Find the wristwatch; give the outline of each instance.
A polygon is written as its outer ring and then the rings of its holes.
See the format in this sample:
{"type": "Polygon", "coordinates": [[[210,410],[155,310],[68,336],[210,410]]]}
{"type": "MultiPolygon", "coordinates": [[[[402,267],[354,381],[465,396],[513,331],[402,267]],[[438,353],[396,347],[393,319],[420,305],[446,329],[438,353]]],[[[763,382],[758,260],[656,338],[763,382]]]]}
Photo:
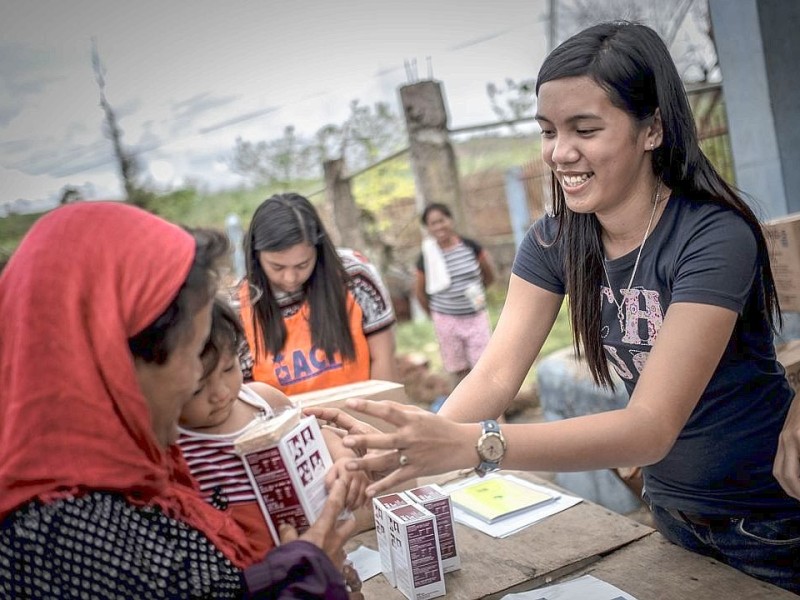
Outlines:
{"type": "Polygon", "coordinates": [[[506,441],[500,430],[498,423],[494,420],[486,420],[481,422],[482,428],[482,434],[477,441],[476,448],[480,463],[475,469],[475,472],[482,477],[487,473],[499,470],[501,462],[504,456],[507,446],[506,441]]]}

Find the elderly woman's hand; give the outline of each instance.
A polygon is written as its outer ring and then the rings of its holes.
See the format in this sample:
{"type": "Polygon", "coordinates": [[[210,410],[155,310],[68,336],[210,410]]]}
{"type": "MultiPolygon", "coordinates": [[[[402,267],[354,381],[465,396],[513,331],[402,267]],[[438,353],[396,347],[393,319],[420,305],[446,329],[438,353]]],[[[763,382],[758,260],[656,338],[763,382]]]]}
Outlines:
{"type": "Polygon", "coordinates": [[[344,509],[347,491],[347,486],[343,481],[337,480],[330,488],[328,498],[318,519],[299,537],[295,528],[287,524],[282,525],[280,529],[281,545],[299,539],[312,543],[323,550],[337,568],[341,570],[346,556],[343,550],[344,545],[355,529],[355,519],[338,519],[344,509]]]}
{"type": "Polygon", "coordinates": [[[395,426],[396,431],[384,433],[338,409],[305,409],[308,414],[313,414],[334,424],[348,432],[343,441],[343,445],[365,454],[346,465],[349,469],[366,471],[371,474],[373,479],[381,478],[367,488],[367,494],[372,497],[388,489],[395,489],[400,483],[415,477],[437,474],[479,464],[475,446],[481,432],[480,424],[460,424],[416,407],[389,401],[372,401],[361,399],[348,399],[346,403],[347,407],[361,413],[379,418],[395,426]]]}
{"type": "Polygon", "coordinates": [[[779,437],[779,442],[773,468],[774,475],[787,494],[800,500],[800,401],[796,395],[785,421],[783,429],[779,437]]]}

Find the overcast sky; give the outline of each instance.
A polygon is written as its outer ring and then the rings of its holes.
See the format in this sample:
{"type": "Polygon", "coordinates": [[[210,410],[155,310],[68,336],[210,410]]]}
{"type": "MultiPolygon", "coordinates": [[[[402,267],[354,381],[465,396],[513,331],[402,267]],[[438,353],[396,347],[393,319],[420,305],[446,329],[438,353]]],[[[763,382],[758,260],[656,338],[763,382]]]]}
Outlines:
{"type": "Polygon", "coordinates": [[[347,117],[349,101],[358,98],[363,105],[389,100],[398,112],[397,87],[407,82],[404,60],[416,59],[419,78],[428,78],[427,56],[431,57],[434,78],[444,83],[452,128],[495,120],[485,90],[487,82],[534,77],[546,51],[546,0],[408,0],[284,1],[115,1],[108,0],[2,1],[0,22],[0,203],[19,198],[34,200],[57,197],[62,186],[92,184],[96,197],[121,197],[110,141],[103,134],[103,117],[90,60],[91,39],[94,35],[107,72],[107,97],[118,113],[126,144],[146,151],[141,155],[155,180],[176,185],[188,177],[200,179],[213,188],[240,182],[226,167],[237,137],[255,141],[278,138],[286,125],[294,125],[300,134],[310,135],[327,123],[339,124],[347,117]]]}

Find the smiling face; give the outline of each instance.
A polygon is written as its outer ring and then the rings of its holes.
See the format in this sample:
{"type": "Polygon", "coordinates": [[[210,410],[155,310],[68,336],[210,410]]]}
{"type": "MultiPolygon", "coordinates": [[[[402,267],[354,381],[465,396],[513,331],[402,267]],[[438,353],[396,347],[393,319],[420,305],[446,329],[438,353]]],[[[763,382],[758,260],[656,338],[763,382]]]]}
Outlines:
{"type": "Polygon", "coordinates": [[[426,217],[426,227],[430,235],[434,237],[441,247],[449,244],[455,235],[453,219],[442,212],[438,210],[430,210],[426,217]]]}
{"type": "Polygon", "coordinates": [[[317,248],[307,243],[299,243],[285,250],[272,252],[264,251],[259,252],[259,263],[273,289],[288,293],[298,292],[311,275],[316,265],[317,255],[317,248]]]}
{"type": "Polygon", "coordinates": [[[149,406],[154,433],[160,444],[165,448],[175,442],[178,436],[177,426],[182,409],[190,401],[197,390],[202,373],[201,355],[210,331],[211,321],[211,305],[210,303],[193,317],[190,331],[180,339],[164,364],[146,362],[139,358],[135,359],[136,374],[141,389],[149,406]]]}
{"type": "Polygon", "coordinates": [[[201,383],[201,387],[185,406],[180,416],[180,425],[189,429],[201,429],[217,427],[225,423],[231,415],[243,382],[242,372],[239,365],[238,357],[232,348],[225,348],[221,353],[218,364],[210,374],[201,383]]]}
{"type": "Polygon", "coordinates": [[[660,143],[660,121],[656,118],[645,124],[637,123],[628,113],[613,105],[606,91],[589,78],[583,76],[558,79],[544,83],[539,90],[537,120],[542,130],[542,157],[555,174],[564,191],[567,207],[575,212],[605,214],[643,198],[649,198],[654,185],[650,151],[660,143]]]}

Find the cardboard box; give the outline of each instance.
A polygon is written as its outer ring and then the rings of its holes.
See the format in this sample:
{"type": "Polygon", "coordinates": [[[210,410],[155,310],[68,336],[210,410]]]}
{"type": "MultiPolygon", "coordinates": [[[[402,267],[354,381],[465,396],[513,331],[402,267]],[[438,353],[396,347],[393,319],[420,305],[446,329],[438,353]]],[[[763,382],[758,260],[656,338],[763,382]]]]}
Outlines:
{"type": "Polygon", "coordinates": [[[284,522],[289,523],[302,533],[316,520],[321,512],[327,497],[324,481],[325,475],[333,463],[316,419],[312,417],[300,418],[299,411],[289,410],[269,420],[256,420],[235,442],[235,448],[241,457],[276,546],[279,545],[278,527],[284,522]]]}
{"type": "Polygon", "coordinates": [[[442,596],[446,593],[435,517],[429,512],[417,504],[412,503],[394,509],[388,512],[392,562],[397,589],[410,600],[425,600],[442,596]]]}
{"type": "Polygon", "coordinates": [[[430,512],[436,519],[439,548],[443,570],[446,573],[461,569],[461,563],[457,548],[455,533],[455,527],[452,504],[449,495],[439,486],[435,484],[427,485],[407,490],[406,494],[410,499],[430,512]]]}
{"type": "Polygon", "coordinates": [[[403,384],[380,380],[368,380],[305,393],[290,395],[289,398],[293,405],[302,407],[313,406],[329,406],[343,409],[357,418],[374,426],[382,431],[393,431],[396,427],[380,419],[352,411],[343,405],[348,398],[363,398],[373,400],[389,400],[405,404],[409,404],[403,384]]]}
{"type": "Polygon", "coordinates": [[[777,356],[778,361],[784,366],[786,372],[786,376],[791,386],[796,392],[800,391],[800,340],[793,340],[776,348],[777,356]]]}
{"type": "Polygon", "coordinates": [[[793,312],[800,312],[800,213],[793,214],[766,222],[763,227],[769,249],[770,261],[778,295],[782,310],[793,312]]]}
{"type": "Polygon", "coordinates": [[[372,503],[377,542],[381,563],[381,569],[388,582],[394,587],[396,587],[396,583],[393,564],[391,554],[391,546],[389,516],[390,511],[401,506],[409,505],[410,501],[404,493],[395,493],[387,494],[374,498],[372,503]]]}

